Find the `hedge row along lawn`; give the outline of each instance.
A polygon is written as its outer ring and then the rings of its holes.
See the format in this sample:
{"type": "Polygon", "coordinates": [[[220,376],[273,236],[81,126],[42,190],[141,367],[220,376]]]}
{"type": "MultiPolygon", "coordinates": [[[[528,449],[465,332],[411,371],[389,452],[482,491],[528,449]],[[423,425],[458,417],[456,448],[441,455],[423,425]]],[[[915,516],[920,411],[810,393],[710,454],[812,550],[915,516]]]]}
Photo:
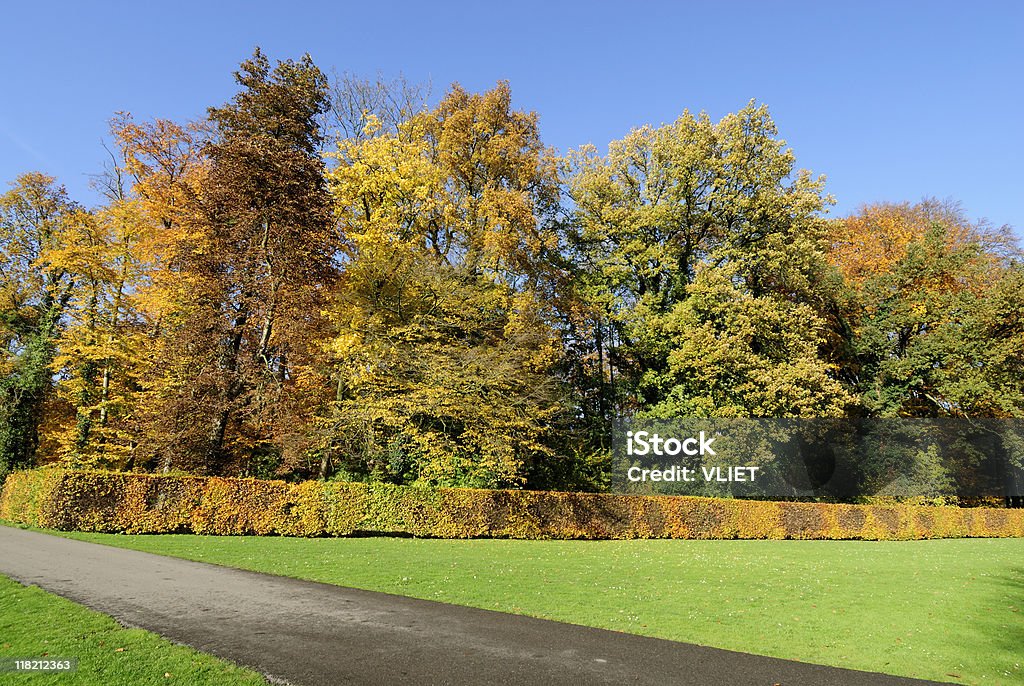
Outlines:
{"type": "Polygon", "coordinates": [[[141,536],[63,533],[72,538],[286,576],[532,616],[803,661],[965,684],[1024,684],[1024,539],[969,539],[893,542],[833,541],[583,541],[433,540],[398,538],[315,539],[178,535],[141,536]]]}
{"type": "Polygon", "coordinates": [[[346,536],[365,532],[444,538],[578,539],[842,539],[895,540],[935,538],[1024,536],[1024,510],[997,508],[924,507],[907,504],[859,505],[541,491],[426,488],[373,484],[310,481],[290,484],[283,481],[57,469],[39,469],[11,473],[0,492],[0,518],[45,528],[110,533],[184,533],[229,535],[346,536]]]}
{"type": "Polygon", "coordinates": [[[123,628],[111,618],[34,587],[26,587],[0,575],[0,656],[39,658],[44,656],[80,659],[75,673],[0,674],[0,682],[14,684],[72,684],[85,686],[154,685],[182,684],[190,686],[265,686],[268,682],[257,673],[171,642],[147,631],[123,628]]]}

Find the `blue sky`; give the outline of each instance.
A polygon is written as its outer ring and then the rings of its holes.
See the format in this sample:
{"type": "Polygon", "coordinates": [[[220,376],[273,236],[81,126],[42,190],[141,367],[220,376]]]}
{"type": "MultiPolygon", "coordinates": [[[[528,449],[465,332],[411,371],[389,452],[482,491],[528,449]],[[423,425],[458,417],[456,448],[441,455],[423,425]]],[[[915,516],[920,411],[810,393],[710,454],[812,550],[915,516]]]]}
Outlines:
{"type": "Polygon", "coordinates": [[[404,73],[411,81],[431,81],[437,94],[454,80],[473,90],[486,89],[499,79],[509,79],[517,106],[538,111],[545,142],[563,150],[591,141],[601,147],[639,124],[670,122],[685,108],[719,117],[754,98],[768,105],[801,166],[826,175],[840,215],[871,201],[915,201],[924,196],[959,199],[970,216],[1012,225],[1024,236],[1024,3],[1010,2],[568,2],[284,2],[64,3],[18,2],[4,8],[0,32],[0,181],[35,168],[57,176],[77,198],[91,203],[87,175],[100,169],[105,157],[101,144],[111,114],[124,109],[140,117],[195,118],[233,94],[232,70],[259,44],[273,58],[297,57],[308,50],[320,66],[367,75],[404,73]]]}

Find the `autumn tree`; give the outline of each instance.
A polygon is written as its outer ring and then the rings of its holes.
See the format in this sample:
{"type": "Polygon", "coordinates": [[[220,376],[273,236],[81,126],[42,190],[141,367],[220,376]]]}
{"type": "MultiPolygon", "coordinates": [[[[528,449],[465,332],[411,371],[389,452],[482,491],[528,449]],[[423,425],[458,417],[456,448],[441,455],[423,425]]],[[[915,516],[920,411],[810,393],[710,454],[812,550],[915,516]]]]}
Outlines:
{"type": "Polygon", "coordinates": [[[956,202],[927,198],[918,203],[877,203],[864,206],[858,212],[832,222],[828,234],[828,259],[840,269],[846,280],[857,289],[868,279],[884,273],[906,256],[909,246],[925,237],[935,225],[943,225],[945,239],[951,247],[973,242],[992,254],[1008,255],[1014,251],[1013,238],[1007,227],[994,227],[985,222],[970,222],[956,202]]]}
{"type": "Polygon", "coordinates": [[[310,364],[316,349],[310,342],[320,330],[320,311],[335,270],[338,237],[332,224],[323,163],[317,153],[321,138],[317,120],[327,107],[325,79],[308,56],[273,66],[259,49],[235,74],[241,90],[230,103],[210,110],[201,168],[183,194],[180,182],[171,177],[176,146],[159,146],[145,158],[157,165],[143,192],[154,197],[156,213],[163,213],[170,238],[163,261],[165,273],[156,277],[169,306],[163,324],[167,341],[164,388],[152,398],[156,413],[173,422],[161,434],[175,437],[174,445],[156,446],[164,467],[176,464],[215,473],[250,473],[258,469],[273,469],[285,457],[283,447],[295,426],[296,399],[290,392],[310,364]],[[171,153],[172,164],[161,164],[164,149],[171,153]]]}
{"type": "Polygon", "coordinates": [[[12,189],[0,197],[0,341],[3,345],[3,355],[0,361],[0,474],[10,469],[31,466],[40,440],[40,429],[46,404],[53,392],[52,364],[58,349],[57,343],[65,323],[65,313],[75,294],[78,278],[75,265],[70,264],[64,251],[76,242],[69,235],[88,219],[53,178],[37,172],[19,176],[12,189]]]}
{"type": "Polygon", "coordinates": [[[200,234],[196,206],[208,161],[203,152],[208,128],[203,122],[182,124],[163,119],[140,123],[127,113],[120,113],[110,122],[114,147],[108,167],[94,182],[108,203],[94,212],[105,247],[99,253],[103,285],[102,316],[85,316],[66,347],[65,365],[67,369],[96,367],[98,355],[105,371],[90,383],[80,378],[63,394],[78,398],[76,414],[90,418],[86,425],[93,436],[84,447],[77,432],[65,432],[65,452],[70,462],[139,468],[169,469],[173,460],[178,468],[201,468],[188,458],[186,435],[193,410],[184,402],[175,402],[184,355],[174,347],[177,342],[170,333],[178,331],[189,310],[187,305],[192,286],[183,258],[192,248],[191,239],[200,234]],[[103,341],[102,345],[80,343],[82,339],[103,341]],[[98,419],[99,431],[92,430],[98,419]]]}
{"type": "MultiPolygon", "coordinates": [[[[860,261],[854,281],[856,296],[848,318],[853,322],[852,343],[855,356],[850,365],[864,408],[872,415],[884,417],[934,417],[939,416],[998,417],[1021,416],[1024,382],[1019,363],[1022,340],[1019,312],[1024,311],[1024,296],[1020,290],[1020,263],[1007,236],[975,228],[958,211],[935,217],[926,229],[898,224],[920,216],[921,209],[902,206],[903,211],[889,216],[896,235],[909,237],[899,250],[894,250],[883,267],[860,261]]],[[[877,216],[878,208],[868,208],[852,225],[877,216]]]]}
{"type": "Polygon", "coordinates": [[[828,313],[837,276],[824,260],[823,181],[795,168],[794,154],[785,147],[766,108],[752,104],[714,124],[707,115],[684,113],[677,121],[659,128],[645,126],[610,144],[606,157],[587,147],[575,153],[569,191],[577,209],[570,238],[580,278],[579,290],[590,302],[591,354],[580,357],[580,364],[598,367],[588,377],[597,381],[603,422],[613,413],[651,412],[659,416],[696,415],[794,415],[842,413],[849,398],[835,377],[828,350],[835,329],[828,313]]]}
{"type": "Polygon", "coordinates": [[[344,140],[338,154],[341,163],[330,175],[339,220],[352,247],[339,300],[332,312],[338,332],[332,345],[338,394],[324,422],[324,474],[329,460],[351,474],[408,482],[496,487],[522,485],[537,464],[556,458],[550,443],[552,425],[563,409],[559,384],[553,373],[559,345],[541,294],[546,280],[543,255],[556,245],[550,218],[559,198],[556,160],[540,141],[535,115],[513,110],[507,83],[484,94],[470,94],[456,85],[434,110],[411,117],[394,133],[344,140]]]}
{"type": "Polygon", "coordinates": [[[62,246],[53,251],[54,257],[75,270],[80,282],[67,308],[67,320],[52,367],[61,380],[57,395],[74,411],[74,421],[54,436],[61,457],[70,466],[130,467],[138,440],[135,410],[151,371],[147,362],[153,352],[152,335],[141,297],[148,287],[154,265],[151,251],[154,228],[145,216],[139,199],[130,197],[120,162],[102,186],[108,202],[74,224],[62,246]]]}

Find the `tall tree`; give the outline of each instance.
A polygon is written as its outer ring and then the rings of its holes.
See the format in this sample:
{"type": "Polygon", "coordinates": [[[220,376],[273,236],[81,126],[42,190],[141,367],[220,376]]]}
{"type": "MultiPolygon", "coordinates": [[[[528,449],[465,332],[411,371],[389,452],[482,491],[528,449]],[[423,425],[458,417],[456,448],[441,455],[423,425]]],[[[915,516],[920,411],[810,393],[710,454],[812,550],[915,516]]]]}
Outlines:
{"type": "Polygon", "coordinates": [[[125,381],[133,375],[144,380],[131,400],[132,409],[125,417],[133,448],[131,459],[133,466],[167,470],[172,467],[200,471],[205,467],[194,449],[195,417],[209,411],[198,396],[180,392],[195,372],[186,349],[181,348],[189,319],[195,314],[191,296],[195,291],[196,278],[189,268],[191,256],[202,249],[206,229],[198,208],[202,185],[210,165],[204,149],[210,131],[206,121],[182,124],[160,119],[150,122],[138,122],[124,112],[113,120],[111,129],[120,155],[101,180],[115,216],[126,222],[117,231],[131,232],[136,218],[141,224],[133,253],[142,262],[136,283],[131,284],[130,308],[144,328],[134,333],[132,365],[126,365],[125,381]]]}
{"type": "Polygon", "coordinates": [[[106,206],[99,208],[76,223],[67,244],[54,252],[54,260],[67,265],[79,275],[79,285],[67,308],[67,320],[53,366],[60,379],[58,394],[74,412],[74,422],[54,436],[64,461],[74,466],[131,467],[138,438],[134,421],[134,410],[150,370],[146,361],[153,352],[139,296],[148,285],[148,274],[152,266],[146,251],[152,228],[143,216],[139,202],[126,196],[122,187],[106,206]]]}
{"type": "Polygon", "coordinates": [[[38,173],[29,173],[19,177],[11,190],[0,196],[0,341],[4,347],[0,363],[0,472],[32,465],[40,437],[39,432],[45,406],[53,391],[53,374],[51,370],[68,305],[74,296],[78,275],[60,254],[71,242],[70,234],[85,217],[54,178],[38,173]]]}
{"type": "MultiPolygon", "coordinates": [[[[324,475],[330,461],[353,475],[451,485],[522,486],[536,464],[556,458],[549,442],[552,422],[563,410],[559,385],[553,373],[558,347],[541,292],[547,280],[543,259],[556,237],[549,220],[559,194],[556,161],[539,139],[536,116],[513,109],[507,83],[484,94],[470,94],[455,85],[436,109],[410,118],[394,132],[343,140],[338,156],[341,164],[329,174],[340,223],[352,245],[339,298],[332,314],[338,330],[332,346],[338,395],[322,423],[324,475]]],[[[379,124],[373,117],[367,122],[371,131],[379,124]]]]}
{"type": "Polygon", "coordinates": [[[1020,264],[988,249],[984,240],[964,233],[963,225],[934,222],[924,235],[907,243],[902,252],[886,269],[862,280],[850,317],[854,324],[853,347],[857,386],[867,412],[880,417],[935,417],[939,416],[996,417],[1019,416],[1024,408],[1024,377],[1018,364],[1022,342],[1019,315],[1024,309],[1024,297],[1020,290],[1020,264]]]}
{"type": "Polygon", "coordinates": [[[161,206],[186,213],[177,222],[167,262],[173,313],[166,322],[168,383],[155,402],[174,423],[175,445],[162,448],[165,467],[191,456],[198,468],[214,473],[252,473],[278,465],[295,423],[288,418],[297,410],[290,390],[313,360],[325,295],[336,273],[338,238],[332,222],[322,160],[317,153],[321,141],[317,121],[327,107],[325,79],[308,55],[297,61],[280,61],[274,68],[259,49],[235,74],[241,89],[230,103],[210,110],[204,168],[197,178],[194,196],[185,198],[184,207],[164,201],[161,206]]]}
{"type": "Polygon", "coordinates": [[[804,414],[816,407],[831,414],[839,411],[845,399],[827,350],[832,327],[827,314],[833,297],[823,286],[837,282],[822,253],[824,223],[821,214],[830,199],[823,195],[823,180],[796,169],[793,153],[786,148],[766,107],[751,104],[713,124],[707,115],[685,113],[673,123],[659,128],[643,127],[610,144],[606,157],[589,147],[574,154],[570,193],[577,211],[568,242],[573,246],[584,299],[590,301],[592,344],[579,346],[582,365],[598,365],[597,373],[577,375],[597,380],[601,412],[653,411],[661,415],[679,413],[804,414]],[[793,354],[798,356],[788,385],[778,387],[772,399],[764,398],[762,384],[777,376],[793,354]],[[718,348],[750,367],[720,368],[704,353],[718,348]],[[813,321],[791,329],[786,340],[777,331],[813,314],[813,321]],[[802,385],[798,377],[810,373],[815,380],[802,385]],[[704,378],[707,396],[698,387],[697,378],[704,378]],[[624,393],[610,383],[617,376],[624,393]]]}

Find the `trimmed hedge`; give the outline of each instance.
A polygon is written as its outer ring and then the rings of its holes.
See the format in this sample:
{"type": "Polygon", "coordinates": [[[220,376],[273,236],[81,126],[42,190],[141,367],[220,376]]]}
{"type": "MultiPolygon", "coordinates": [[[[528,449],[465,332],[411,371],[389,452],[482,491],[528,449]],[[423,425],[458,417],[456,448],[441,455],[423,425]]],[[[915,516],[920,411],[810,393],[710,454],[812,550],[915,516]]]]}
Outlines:
{"type": "Polygon", "coordinates": [[[852,539],[889,540],[968,537],[1024,537],[1024,510],[888,505],[853,505],[732,500],[676,496],[651,496],[503,490],[435,489],[373,484],[310,481],[296,484],[279,481],[50,469],[10,473],[0,492],[0,519],[60,530],[132,533],[187,533],[229,535],[344,536],[356,534],[389,534],[447,538],[592,539],[674,538],[683,539],[852,539]]]}

